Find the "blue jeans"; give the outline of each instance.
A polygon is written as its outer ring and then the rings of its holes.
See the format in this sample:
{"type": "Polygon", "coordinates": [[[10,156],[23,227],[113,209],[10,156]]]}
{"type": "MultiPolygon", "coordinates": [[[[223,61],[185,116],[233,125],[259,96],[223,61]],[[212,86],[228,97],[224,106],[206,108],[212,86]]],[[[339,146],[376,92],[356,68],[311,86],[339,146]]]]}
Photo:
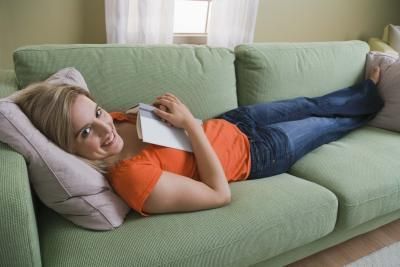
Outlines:
{"type": "Polygon", "coordinates": [[[250,144],[251,164],[251,170],[248,179],[253,179],[271,176],[285,172],[299,159],[307,153],[320,146],[338,139],[350,131],[363,125],[371,119],[383,107],[383,102],[379,95],[375,84],[370,80],[366,80],[361,83],[348,88],[338,90],[323,96],[313,98],[301,97],[293,99],[239,107],[218,116],[236,125],[241,131],[247,135],[250,144]]]}

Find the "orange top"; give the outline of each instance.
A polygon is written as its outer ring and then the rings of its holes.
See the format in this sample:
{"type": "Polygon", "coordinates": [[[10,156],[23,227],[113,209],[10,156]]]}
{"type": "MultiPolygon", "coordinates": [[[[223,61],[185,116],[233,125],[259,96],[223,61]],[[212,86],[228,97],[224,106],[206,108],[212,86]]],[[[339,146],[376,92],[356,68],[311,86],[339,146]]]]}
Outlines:
{"type": "MultiPolygon", "coordinates": [[[[168,171],[200,181],[195,159],[193,153],[188,152],[172,148],[149,144],[140,152],[131,158],[120,161],[110,169],[108,174],[114,189],[125,201],[130,207],[143,215],[148,215],[143,212],[143,206],[145,201],[156,184],[161,175],[162,171],[168,171]]],[[[206,135],[217,155],[224,169],[228,182],[244,180],[249,176],[250,170],[250,146],[247,137],[234,125],[227,121],[220,119],[212,119],[203,123],[203,128],[206,135]]],[[[130,118],[125,114],[121,112],[112,112],[111,115],[115,121],[126,121],[135,124],[134,118],[130,118]]]]}

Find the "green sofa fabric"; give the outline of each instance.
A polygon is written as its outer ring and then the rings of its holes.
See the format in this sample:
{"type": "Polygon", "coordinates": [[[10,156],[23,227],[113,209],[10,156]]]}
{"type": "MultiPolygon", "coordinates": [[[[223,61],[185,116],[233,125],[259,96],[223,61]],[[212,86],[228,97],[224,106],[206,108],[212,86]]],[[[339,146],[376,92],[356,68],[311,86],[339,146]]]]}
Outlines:
{"type": "Polygon", "coordinates": [[[16,80],[15,73],[13,70],[0,70],[0,98],[2,98],[8,96],[17,90],[16,80]]]}
{"type": "Polygon", "coordinates": [[[0,238],[1,242],[0,255],[0,266],[40,266],[41,262],[38,233],[34,207],[27,172],[26,164],[22,156],[15,152],[7,145],[0,142],[0,210],[1,217],[0,220],[0,238]]]}
{"type": "Polygon", "coordinates": [[[185,104],[190,106],[195,116],[202,119],[212,117],[237,106],[236,83],[234,64],[234,55],[229,49],[217,48],[210,49],[204,46],[138,46],[134,47],[121,45],[51,45],[47,46],[33,46],[17,49],[14,54],[15,69],[19,88],[23,88],[30,83],[43,80],[60,69],[66,67],[74,67],[80,71],[85,79],[90,90],[96,99],[108,111],[125,110],[140,102],[151,103],[159,94],[169,91],[181,97],[185,104]]]}
{"type": "Polygon", "coordinates": [[[244,45],[240,45],[235,48],[236,59],[235,63],[236,67],[239,105],[244,105],[279,100],[301,96],[318,96],[353,84],[363,78],[366,55],[369,49],[368,45],[364,42],[358,41],[342,42],[304,43],[275,43],[244,45]]]}
{"type": "MultiPolygon", "coordinates": [[[[121,227],[112,231],[98,232],[79,228],[38,202],[38,213],[34,207],[24,160],[6,145],[0,143],[0,192],[1,210],[0,227],[2,234],[0,256],[6,266],[247,266],[283,266],[400,218],[399,181],[400,166],[395,159],[400,156],[399,134],[370,127],[363,127],[336,141],[316,149],[297,162],[289,173],[257,180],[232,183],[232,203],[226,207],[191,213],[158,215],[145,218],[131,211],[121,227]]],[[[236,106],[301,96],[317,96],[352,84],[364,77],[364,67],[368,44],[359,41],[315,43],[279,43],[240,45],[233,52],[227,49],[198,46],[48,45],[19,48],[14,55],[16,75],[11,71],[0,71],[0,96],[5,96],[31,82],[42,80],[60,68],[72,66],[81,71],[98,102],[109,110],[123,110],[140,101],[151,102],[155,96],[167,90],[180,95],[198,118],[210,118],[236,106]]]]}
{"type": "Polygon", "coordinates": [[[348,240],[352,238],[368,232],[378,228],[383,225],[387,224],[395,220],[400,218],[400,210],[395,211],[390,214],[379,217],[353,228],[347,229],[336,229],[331,233],[316,241],[277,256],[256,264],[252,267],[272,266],[281,267],[301,259],[306,256],[311,255],[318,252],[348,240]]]}
{"type": "MultiPolygon", "coordinates": [[[[25,160],[22,156],[14,151],[6,144],[0,142],[0,212],[1,216],[0,221],[0,238],[1,242],[0,257],[0,266],[41,266],[41,261],[39,242],[39,238],[36,221],[34,205],[34,199],[32,197],[25,160]]],[[[17,90],[16,85],[15,74],[13,70],[0,70],[0,98],[8,96],[17,90]]]]}
{"type": "Polygon", "coordinates": [[[131,213],[122,226],[115,230],[107,232],[96,232],[80,229],[45,207],[41,207],[39,215],[39,229],[41,240],[41,249],[44,266],[166,266],[247,266],[316,240],[332,231],[334,227],[337,210],[337,199],[331,192],[316,184],[285,174],[266,179],[231,184],[233,199],[231,204],[223,208],[191,213],[162,215],[143,218],[136,214],[131,213]]]}
{"type": "Polygon", "coordinates": [[[289,172],[294,175],[317,183],[331,190],[340,200],[338,219],[336,227],[351,228],[366,222],[372,219],[400,209],[400,177],[399,173],[400,165],[399,161],[400,155],[400,134],[372,127],[365,127],[354,131],[337,141],[322,146],[309,153],[295,164],[289,172]]]}

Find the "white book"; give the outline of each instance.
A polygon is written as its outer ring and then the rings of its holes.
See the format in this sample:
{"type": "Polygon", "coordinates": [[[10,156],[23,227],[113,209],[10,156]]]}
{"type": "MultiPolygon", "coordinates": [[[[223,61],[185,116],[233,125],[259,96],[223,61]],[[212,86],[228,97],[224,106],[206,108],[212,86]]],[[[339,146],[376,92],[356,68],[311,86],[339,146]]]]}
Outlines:
{"type": "MultiPolygon", "coordinates": [[[[177,128],[173,126],[169,126],[166,122],[162,121],[153,111],[156,107],[142,103],[140,103],[130,109],[125,113],[130,113],[137,114],[137,130],[138,136],[143,142],[150,143],[162,146],[169,147],[186,151],[192,152],[192,148],[190,140],[185,130],[180,128],[177,128]]],[[[203,124],[201,120],[197,119],[199,124],[203,124]]]]}

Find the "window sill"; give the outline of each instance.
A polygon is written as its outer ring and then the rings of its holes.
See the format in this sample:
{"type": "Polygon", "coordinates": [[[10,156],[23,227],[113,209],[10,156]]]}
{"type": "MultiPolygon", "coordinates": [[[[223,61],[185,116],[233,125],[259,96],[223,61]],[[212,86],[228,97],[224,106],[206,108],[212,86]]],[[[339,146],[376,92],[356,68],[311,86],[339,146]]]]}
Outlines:
{"type": "Polygon", "coordinates": [[[192,44],[203,45],[207,44],[207,34],[174,34],[173,41],[174,44],[192,44]]]}

